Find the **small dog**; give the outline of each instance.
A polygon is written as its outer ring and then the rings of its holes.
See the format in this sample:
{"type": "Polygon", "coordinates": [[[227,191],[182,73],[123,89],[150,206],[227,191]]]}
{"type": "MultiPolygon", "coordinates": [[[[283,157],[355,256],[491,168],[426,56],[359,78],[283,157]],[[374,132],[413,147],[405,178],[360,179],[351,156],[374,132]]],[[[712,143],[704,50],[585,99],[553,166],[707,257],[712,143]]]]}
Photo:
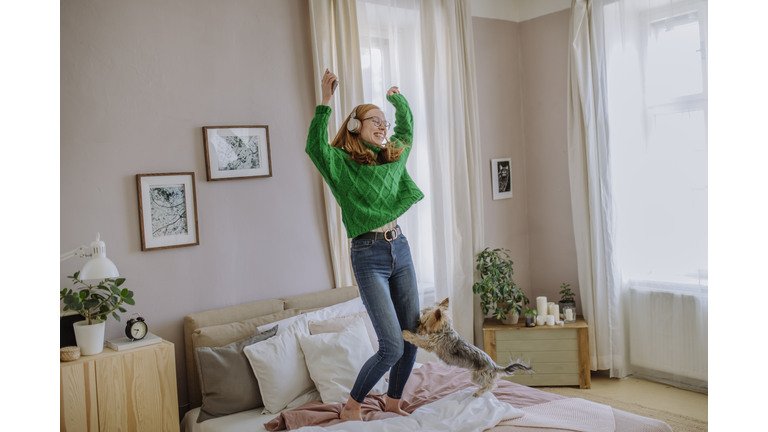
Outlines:
{"type": "Polygon", "coordinates": [[[532,368],[518,360],[512,362],[506,367],[500,367],[483,351],[461,339],[452,326],[451,320],[447,313],[450,300],[447,298],[441,302],[422,310],[417,329],[418,335],[406,330],[402,331],[404,340],[429,352],[435,353],[437,357],[447,365],[468,369],[471,373],[471,381],[481,387],[472,395],[477,397],[497,387],[496,380],[499,375],[512,376],[518,370],[534,373],[532,368]]]}

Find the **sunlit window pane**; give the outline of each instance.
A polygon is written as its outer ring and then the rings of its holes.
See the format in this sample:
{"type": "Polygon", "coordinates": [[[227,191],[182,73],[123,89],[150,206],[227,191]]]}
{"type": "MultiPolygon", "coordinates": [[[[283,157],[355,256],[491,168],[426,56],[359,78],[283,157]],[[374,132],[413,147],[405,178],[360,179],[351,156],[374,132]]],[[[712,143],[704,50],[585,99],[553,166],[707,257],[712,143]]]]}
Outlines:
{"type": "Polygon", "coordinates": [[[648,40],[647,61],[647,98],[650,105],[668,102],[670,99],[703,92],[703,80],[699,26],[698,21],[670,28],[666,27],[659,28],[651,26],[651,34],[648,40]]]}

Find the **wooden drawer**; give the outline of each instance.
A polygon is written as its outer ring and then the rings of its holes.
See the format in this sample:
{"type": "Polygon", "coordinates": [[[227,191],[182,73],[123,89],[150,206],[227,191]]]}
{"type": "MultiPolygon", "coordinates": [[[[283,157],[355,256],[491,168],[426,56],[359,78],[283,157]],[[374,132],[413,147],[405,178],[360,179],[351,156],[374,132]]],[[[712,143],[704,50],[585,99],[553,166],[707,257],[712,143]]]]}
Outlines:
{"type": "Polygon", "coordinates": [[[513,359],[521,358],[529,362],[536,373],[530,375],[519,371],[515,376],[503,378],[509,381],[531,386],[562,385],[579,385],[578,345],[576,329],[553,330],[540,330],[536,332],[527,332],[510,330],[504,331],[496,331],[496,362],[501,365],[506,365],[513,359]]]}

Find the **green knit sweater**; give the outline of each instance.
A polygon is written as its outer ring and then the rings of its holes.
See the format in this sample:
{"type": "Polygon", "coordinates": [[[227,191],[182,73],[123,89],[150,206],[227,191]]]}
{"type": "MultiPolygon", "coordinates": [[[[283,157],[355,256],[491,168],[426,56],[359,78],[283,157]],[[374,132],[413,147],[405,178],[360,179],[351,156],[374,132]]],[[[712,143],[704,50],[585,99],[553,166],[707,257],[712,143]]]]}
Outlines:
{"type": "MultiPolygon", "coordinates": [[[[342,218],[349,238],[353,238],[391,222],[403,214],[415,203],[422,199],[424,195],[412,180],[406,170],[406,162],[411,149],[406,147],[398,161],[380,165],[369,166],[356,163],[344,150],[329,145],[328,136],[328,122],[332,109],[324,105],[318,105],[309,130],[306,152],[324,178],[342,210],[342,218]]],[[[391,141],[400,141],[412,146],[413,130],[413,118],[406,99],[402,95],[394,94],[386,98],[396,107],[396,124],[391,141]]]]}

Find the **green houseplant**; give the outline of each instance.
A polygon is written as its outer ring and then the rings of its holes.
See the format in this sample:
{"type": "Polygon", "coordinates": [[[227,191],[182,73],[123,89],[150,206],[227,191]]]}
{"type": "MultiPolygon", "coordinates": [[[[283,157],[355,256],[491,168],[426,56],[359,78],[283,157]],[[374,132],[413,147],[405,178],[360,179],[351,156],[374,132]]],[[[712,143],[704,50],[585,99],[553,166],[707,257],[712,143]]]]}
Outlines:
{"type": "Polygon", "coordinates": [[[536,309],[526,309],[523,313],[526,319],[526,327],[534,327],[536,324],[536,318],[538,314],[536,309]]]}
{"type": "Polygon", "coordinates": [[[480,271],[481,280],[473,284],[473,293],[481,295],[481,307],[485,316],[492,310],[494,317],[501,320],[505,324],[515,324],[520,314],[523,304],[527,305],[529,300],[520,288],[518,288],[511,276],[513,275],[513,263],[509,257],[508,250],[499,248],[491,250],[487,248],[477,255],[476,260],[477,264],[476,268],[480,271]]]}
{"type": "Polygon", "coordinates": [[[73,280],[73,285],[84,285],[75,289],[63,288],[60,292],[60,298],[64,305],[63,312],[73,311],[83,316],[86,320],[75,323],[74,328],[77,341],[83,355],[91,355],[100,353],[103,349],[104,335],[104,328],[107,317],[111,315],[119,322],[120,318],[116,311],[123,313],[126,311],[121,304],[136,305],[133,299],[134,293],[126,288],[118,288],[125,282],[125,278],[105,279],[94,285],[88,284],[79,278],[79,271],[68,278],[73,280]]]}
{"type": "Polygon", "coordinates": [[[568,306],[574,309],[574,314],[576,305],[575,302],[575,293],[572,292],[570,288],[570,284],[563,283],[560,288],[561,299],[559,302],[559,309],[562,315],[565,313],[565,307],[568,306]]]}

